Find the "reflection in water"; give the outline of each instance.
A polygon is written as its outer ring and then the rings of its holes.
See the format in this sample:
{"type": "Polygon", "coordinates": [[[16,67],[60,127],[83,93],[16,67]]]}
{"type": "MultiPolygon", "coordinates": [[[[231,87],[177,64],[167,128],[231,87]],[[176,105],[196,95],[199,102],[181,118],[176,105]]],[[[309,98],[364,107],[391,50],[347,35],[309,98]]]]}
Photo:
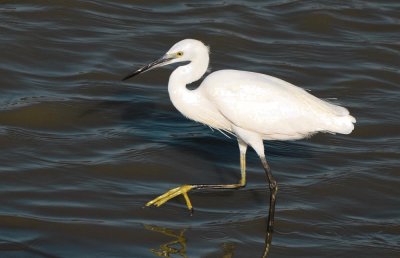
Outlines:
{"type": "Polygon", "coordinates": [[[145,225],[145,228],[149,230],[161,233],[164,235],[174,238],[175,239],[171,241],[161,245],[159,249],[151,249],[151,252],[156,255],[160,257],[170,257],[170,255],[172,255],[176,254],[184,258],[189,258],[186,254],[186,239],[184,236],[186,229],[183,229],[178,233],[172,230],[167,228],[150,225],[145,225]]]}
{"type": "Polygon", "coordinates": [[[266,231],[265,242],[264,249],[263,253],[262,258],[266,258],[268,255],[270,250],[272,239],[272,234],[273,232],[268,230],[266,231]]]}
{"type": "MultiPolygon", "coordinates": [[[[174,240],[168,242],[160,245],[159,249],[153,248],[149,250],[154,254],[160,257],[171,257],[171,255],[178,255],[179,257],[188,258],[186,251],[187,246],[186,244],[187,238],[184,236],[186,229],[182,229],[178,232],[164,227],[151,225],[143,225],[147,230],[154,231],[173,238],[174,240]]],[[[234,254],[235,246],[233,243],[225,243],[222,245],[223,253],[222,258],[232,258],[234,254]]],[[[265,243],[262,255],[262,258],[266,258],[268,255],[270,249],[272,237],[272,233],[267,230],[265,237],[265,243]]]]}
{"type": "Polygon", "coordinates": [[[224,243],[222,249],[223,247],[223,254],[222,258],[232,258],[234,253],[235,245],[232,243],[224,243]]]}

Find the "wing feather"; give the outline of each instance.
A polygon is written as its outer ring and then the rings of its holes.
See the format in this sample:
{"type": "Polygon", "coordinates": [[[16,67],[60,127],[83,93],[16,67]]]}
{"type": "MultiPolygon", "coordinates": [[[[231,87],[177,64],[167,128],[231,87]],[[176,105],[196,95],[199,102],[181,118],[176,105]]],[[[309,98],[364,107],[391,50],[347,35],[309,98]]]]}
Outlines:
{"type": "Polygon", "coordinates": [[[259,133],[270,139],[291,139],[302,138],[307,135],[320,131],[326,130],[326,122],[334,117],[345,116],[350,113],[345,108],[331,104],[315,97],[304,90],[280,79],[267,75],[243,71],[227,70],[223,70],[210,74],[204,81],[201,86],[205,94],[221,113],[226,118],[236,126],[259,133]]]}

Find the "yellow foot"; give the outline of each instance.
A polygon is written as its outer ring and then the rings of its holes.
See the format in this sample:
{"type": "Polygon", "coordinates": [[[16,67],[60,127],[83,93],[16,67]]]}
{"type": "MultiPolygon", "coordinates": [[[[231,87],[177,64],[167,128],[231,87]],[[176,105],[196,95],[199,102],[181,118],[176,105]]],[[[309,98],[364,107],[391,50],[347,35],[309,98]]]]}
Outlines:
{"type": "Polygon", "coordinates": [[[157,207],[161,206],[163,204],[173,198],[177,196],[182,194],[184,197],[188,208],[191,213],[193,210],[193,208],[190,200],[187,194],[187,192],[191,190],[194,187],[191,185],[182,185],[182,186],[172,189],[152,200],[147,203],[146,206],[150,206],[153,205],[157,207]]]}

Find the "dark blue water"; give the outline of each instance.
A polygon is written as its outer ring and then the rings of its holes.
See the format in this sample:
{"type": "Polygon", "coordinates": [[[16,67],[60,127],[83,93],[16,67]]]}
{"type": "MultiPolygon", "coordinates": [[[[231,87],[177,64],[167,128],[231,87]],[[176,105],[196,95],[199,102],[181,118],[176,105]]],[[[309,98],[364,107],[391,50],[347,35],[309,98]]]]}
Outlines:
{"type": "Polygon", "coordinates": [[[179,1],[6,1],[0,4],[0,91],[0,257],[260,257],[263,251],[269,198],[261,165],[253,150],[248,153],[248,185],[239,191],[198,191],[190,194],[195,210],[194,216],[189,216],[183,198],[176,198],[160,208],[144,208],[145,203],[170,188],[189,183],[233,183],[240,179],[239,154],[236,141],[186,119],[172,106],[167,93],[168,77],[173,67],[153,71],[124,83],[119,80],[133,69],[160,56],[176,42],[185,38],[198,38],[211,47],[211,71],[228,68],[246,70],[273,75],[307,89],[320,98],[333,98],[333,102],[346,106],[357,119],[355,131],[349,135],[317,135],[310,139],[290,142],[265,142],[267,157],[279,186],[275,218],[275,226],[270,257],[400,257],[400,123],[400,62],[400,4],[396,1],[250,1],[194,1],[185,4],[179,1]]]}

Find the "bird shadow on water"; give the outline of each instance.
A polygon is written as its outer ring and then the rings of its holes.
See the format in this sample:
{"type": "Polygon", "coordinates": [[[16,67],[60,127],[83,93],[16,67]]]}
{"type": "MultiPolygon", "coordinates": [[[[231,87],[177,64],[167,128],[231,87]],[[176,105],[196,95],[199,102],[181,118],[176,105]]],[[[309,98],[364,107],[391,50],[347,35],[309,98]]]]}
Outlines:
{"type": "Polygon", "coordinates": [[[58,256],[53,255],[49,253],[41,251],[33,247],[26,243],[22,243],[20,242],[3,239],[0,239],[0,251],[4,256],[4,253],[9,253],[10,257],[14,257],[14,256],[10,254],[24,254],[19,257],[28,257],[26,256],[33,257],[54,258],[58,258],[58,256]]]}
{"type": "MultiPolygon", "coordinates": [[[[119,114],[124,126],[131,127],[134,135],[137,132],[141,133],[140,137],[145,139],[150,142],[162,142],[183,153],[195,156],[214,164],[235,164],[237,161],[238,147],[235,139],[228,139],[216,132],[207,132],[209,128],[198,126],[171,112],[175,112],[175,110],[169,110],[168,106],[160,105],[146,101],[105,101],[99,103],[92,109],[81,115],[92,115],[105,109],[113,109],[119,114]]],[[[165,243],[160,244],[158,248],[152,248],[150,251],[155,255],[162,257],[170,257],[170,255],[187,258],[187,239],[185,236],[186,228],[174,230],[155,225],[145,225],[146,229],[169,237],[171,240],[165,243]]],[[[266,147],[267,151],[267,155],[275,159],[288,158],[308,158],[313,156],[312,147],[300,142],[267,142],[266,147]]],[[[265,231],[264,240],[265,242],[263,250],[260,250],[260,257],[268,257],[271,246],[273,231],[272,227],[267,227],[265,231]]],[[[222,245],[223,258],[233,257],[235,250],[235,243],[226,243],[222,245]]],[[[268,226],[274,218],[270,218],[268,210],[266,210],[267,222],[268,226]]],[[[269,207],[271,210],[271,198],[269,207]]]]}
{"type": "MultiPolygon", "coordinates": [[[[196,156],[211,163],[228,164],[233,164],[238,161],[236,156],[231,153],[239,153],[235,139],[228,139],[221,135],[212,132],[206,133],[207,128],[197,128],[188,123],[193,123],[170,113],[171,110],[162,110],[162,121],[156,121],[159,117],[157,114],[157,105],[150,102],[145,103],[130,103],[126,101],[106,101],[97,104],[97,106],[83,115],[99,112],[105,108],[113,107],[120,110],[120,118],[124,123],[125,126],[135,128],[133,131],[141,131],[146,134],[140,137],[145,137],[147,141],[161,141],[173,148],[180,149],[185,153],[196,156]],[[151,126],[147,125],[148,120],[150,120],[151,126]],[[164,131],[160,136],[160,130],[164,131]],[[148,116],[149,113],[154,115],[148,116]],[[194,129],[196,133],[192,133],[194,129]]],[[[153,225],[144,225],[147,230],[153,231],[172,238],[172,240],[162,244],[157,248],[152,248],[150,251],[154,254],[161,257],[169,257],[172,255],[183,257],[188,257],[186,253],[187,247],[185,233],[186,229],[182,229],[174,230],[159,226],[153,225]]],[[[292,158],[307,158],[313,156],[312,150],[305,144],[296,142],[267,142],[267,153],[275,159],[280,159],[281,157],[292,158]]],[[[265,242],[263,250],[260,250],[260,257],[267,257],[271,248],[273,229],[267,227],[265,231],[265,242]]],[[[224,258],[233,257],[235,249],[233,243],[225,243],[222,248],[224,258]]],[[[267,225],[270,224],[271,219],[268,214],[267,225]]]]}
{"type": "MultiPolygon", "coordinates": [[[[124,126],[132,129],[133,135],[137,132],[141,133],[140,137],[145,139],[150,142],[162,142],[182,153],[190,156],[194,156],[213,164],[236,164],[239,152],[235,139],[229,139],[216,132],[209,131],[208,128],[199,125],[197,126],[192,122],[179,117],[178,114],[174,114],[175,110],[169,110],[168,106],[160,105],[146,101],[102,101],[86,112],[81,115],[94,115],[102,110],[112,108],[116,114],[119,114],[124,126]]],[[[187,239],[185,235],[187,228],[179,229],[171,229],[155,225],[144,225],[145,229],[161,234],[170,238],[168,242],[160,244],[159,247],[150,249],[151,253],[160,257],[188,257],[187,252],[187,239]]],[[[290,158],[308,158],[313,156],[312,149],[307,144],[296,142],[267,142],[266,147],[268,156],[273,157],[273,159],[290,158]]],[[[265,230],[264,240],[265,242],[263,250],[259,251],[261,257],[267,257],[271,248],[273,229],[267,227],[265,230]]],[[[221,250],[224,258],[233,257],[235,252],[235,243],[224,243],[221,250]]],[[[266,209],[267,225],[269,225],[271,221],[268,211],[266,209]]],[[[271,198],[270,200],[269,207],[271,207],[271,198]]]]}

